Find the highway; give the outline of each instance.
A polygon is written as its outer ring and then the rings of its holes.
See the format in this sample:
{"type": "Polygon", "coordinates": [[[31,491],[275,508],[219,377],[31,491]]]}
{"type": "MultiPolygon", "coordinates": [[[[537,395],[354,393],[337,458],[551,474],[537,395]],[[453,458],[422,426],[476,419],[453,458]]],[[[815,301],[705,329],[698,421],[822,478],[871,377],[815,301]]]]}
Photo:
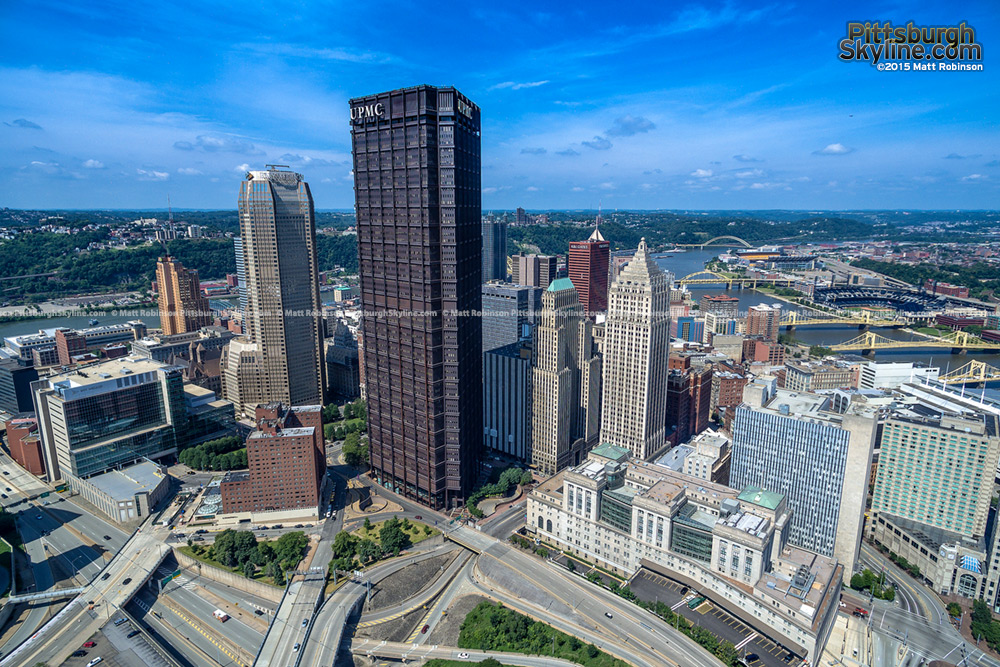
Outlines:
{"type": "Polygon", "coordinates": [[[541,561],[510,546],[495,544],[481,555],[473,572],[475,584],[483,594],[497,599],[509,606],[591,643],[616,656],[638,666],[661,667],[665,665],[716,667],[722,663],[687,637],[652,614],[600,587],[565,571],[560,567],[546,561],[541,561]]]}
{"type": "MultiPolygon", "coordinates": [[[[48,591],[55,588],[55,584],[65,575],[71,576],[77,569],[83,572],[65,587],[80,586],[99,572],[104,562],[90,545],[97,540],[105,542],[107,550],[112,554],[121,548],[128,536],[122,531],[54,493],[36,502],[51,502],[48,506],[36,504],[26,499],[51,490],[36,478],[19,467],[6,453],[0,452],[0,488],[9,497],[2,500],[6,509],[14,515],[28,557],[31,563],[35,588],[17,593],[48,591]],[[103,540],[104,535],[111,537],[110,541],[103,540]],[[93,541],[84,536],[94,536],[93,541]]],[[[62,602],[43,602],[32,603],[21,624],[0,649],[3,653],[9,652],[33,634],[51,614],[59,610],[62,602]]]]}
{"type": "Polygon", "coordinates": [[[300,576],[290,583],[254,664],[258,667],[282,667],[296,664],[297,654],[306,639],[312,618],[325,588],[325,567],[315,572],[310,572],[304,576],[300,576]]]}
{"type": "Polygon", "coordinates": [[[366,590],[366,586],[354,581],[348,581],[334,592],[326,601],[317,615],[306,647],[302,649],[303,653],[302,664],[310,666],[332,666],[336,664],[336,660],[346,624],[357,603],[363,600],[366,590]]]}
{"type": "MultiPolygon", "coordinates": [[[[898,644],[905,641],[910,653],[928,660],[942,659],[947,655],[961,654],[963,645],[968,652],[970,665],[979,665],[983,667],[1000,667],[1000,662],[985,655],[972,644],[968,644],[952,624],[939,598],[931,591],[911,578],[868,543],[862,541],[861,560],[875,572],[885,571],[887,579],[897,584],[898,605],[878,600],[871,601],[872,608],[870,620],[873,633],[885,644],[892,641],[898,644]]],[[[856,592],[844,591],[849,595],[860,597],[856,592]]]]}
{"type": "Polygon", "coordinates": [[[128,601],[169,552],[169,548],[164,542],[166,531],[156,531],[150,517],[107,565],[103,574],[88,585],[86,591],[75,599],[36,634],[0,661],[0,666],[41,663],[58,664],[67,657],[78,644],[97,631],[106,618],[97,611],[102,610],[109,616],[128,601]],[[91,600],[100,605],[98,610],[88,611],[86,602],[91,600]]]}
{"type": "Polygon", "coordinates": [[[527,667],[573,667],[577,664],[557,658],[493,651],[466,650],[455,647],[438,646],[426,647],[417,647],[407,643],[393,643],[369,639],[360,639],[351,641],[351,651],[356,655],[401,659],[405,661],[430,659],[435,658],[464,661],[477,663],[490,657],[500,660],[503,664],[527,667]]]}

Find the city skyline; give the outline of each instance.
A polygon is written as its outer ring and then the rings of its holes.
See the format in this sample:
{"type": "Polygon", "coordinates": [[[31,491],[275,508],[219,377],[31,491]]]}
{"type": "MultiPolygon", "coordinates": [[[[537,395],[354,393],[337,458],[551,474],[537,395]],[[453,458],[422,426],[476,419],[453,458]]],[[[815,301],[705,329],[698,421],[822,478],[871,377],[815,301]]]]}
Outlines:
{"type": "Polygon", "coordinates": [[[987,2],[966,5],[961,15],[922,3],[901,11],[848,5],[823,10],[710,1],[677,9],[665,7],[546,6],[529,10],[462,8],[446,17],[463,58],[442,60],[439,46],[405,39],[409,29],[431,20],[403,9],[356,5],[289,14],[284,23],[262,20],[268,9],[193,14],[190,7],[113,6],[82,11],[53,2],[12,7],[1,30],[5,46],[0,108],[4,205],[36,208],[161,206],[169,193],[180,208],[232,208],[232,185],[246,168],[277,162],[309,175],[320,209],[348,209],[353,197],[347,99],[420,81],[454,83],[483,105],[483,208],[596,208],[657,209],[789,209],[986,208],[996,201],[1000,156],[991,128],[996,126],[996,76],[987,66],[980,72],[881,72],[867,64],[838,62],[837,47],[849,20],[885,20],[935,26],[967,21],[987,45],[998,21],[987,2]],[[241,94],[252,73],[257,94],[241,94]]]}

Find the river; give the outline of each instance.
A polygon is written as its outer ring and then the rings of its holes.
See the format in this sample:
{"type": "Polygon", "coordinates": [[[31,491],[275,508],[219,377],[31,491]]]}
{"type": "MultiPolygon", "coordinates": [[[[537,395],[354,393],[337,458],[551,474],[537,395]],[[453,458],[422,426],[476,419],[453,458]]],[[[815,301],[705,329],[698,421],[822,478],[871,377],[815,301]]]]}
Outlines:
{"type": "MultiPolygon", "coordinates": [[[[39,329],[59,327],[81,328],[88,327],[90,319],[97,319],[101,325],[120,323],[139,318],[151,328],[159,327],[159,316],[154,308],[142,310],[123,311],[66,317],[54,317],[4,323],[0,324],[0,338],[37,332],[39,329]]],[[[911,361],[940,366],[943,372],[959,367],[972,359],[978,359],[1000,369],[1000,353],[970,353],[966,355],[953,355],[944,349],[923,351],[913,350],[891,351],[879,351],[876,356],[878,360],[911,361]]],[[[723,249],[717,248],[709,250],[693,250],[680,253],[670,253],[656,256],[657,263],[665,270],[672,272],[677,280],[703,269],[706,262],[721,253],[723,249]]],[[[822,326],[801,328],[795,331],[795,337],[806,344],[828,346],[852,339],[862,333],[855,327],[822,326]]],[[[792,305],[753,290],[727,290],[721,285],[716,288],[702,288],[690,289],[696,302],[705,294],[728,294],[739,299],[738,310],[744,314],[751,306],[763,303],[780,303],[788,309],[792,305]]],[[[896,329],[872,329],[884,337],[900,340],[909,340],[920,337],[910,332],[896,329]]]]}
{"type": "MultiPolygon", "coordinates": [[[[971,353],[964,355],[954,355],[945,349],[877,351],[876,359],[886,361],[915,362],[940,366],[943,373],[961,366],[974,359],[983,361],[1000,369],[1000,353],[971,353]]],[[[665,270],[672,272],[677,280],[703,269],[706,262],[719,255],[722,250],[714,249],[656,255],[657,264],[665,270]]],[[[862,333],[854,326],[825,326],[796,328],[794,335],[796,339],[806,344],[828,346],[855,338],[862,333]]],[[[726,294],[739,298],[738,310],[744,314],[752,305],[778,303],[785,308],[795,308],[790,304],[753,290],[726,290],[722,284],[715,288],[690,288],[691,293],[697,303],[704,294],[726,294]]],[[[896,340],[910,340],[923,338],[909,331],[897,329],[873,328],[874,333],[896,340]]]]}

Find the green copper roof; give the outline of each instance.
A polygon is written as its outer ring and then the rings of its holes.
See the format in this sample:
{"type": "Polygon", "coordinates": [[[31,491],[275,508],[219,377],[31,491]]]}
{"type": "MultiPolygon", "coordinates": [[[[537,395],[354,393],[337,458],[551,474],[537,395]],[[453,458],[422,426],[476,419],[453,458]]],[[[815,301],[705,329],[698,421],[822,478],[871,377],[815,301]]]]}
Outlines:
{"type": "MultiPolygon", "coordinates": [[[[629,455],[629,450],[609,443],[604,443],[591,450],[591,454],[593,454],[616,461],[620,461],[629,455]]],[[[565,281],[569,279],[561,279],[565,281]]]]}
{"type": "Polygon", "coordinates": [[[546,291],[556,292],[575,288],[572,282],[569,278],[559,278],[552,281],[546,291]]]}
{"type": "Polygon", "coordinates": [[[776,492],[763,490],[757,487],[752,486],[748,486],[738,496],[738,500],[749,502],[772,510],[776,509],[785,496],[776,492]]]}

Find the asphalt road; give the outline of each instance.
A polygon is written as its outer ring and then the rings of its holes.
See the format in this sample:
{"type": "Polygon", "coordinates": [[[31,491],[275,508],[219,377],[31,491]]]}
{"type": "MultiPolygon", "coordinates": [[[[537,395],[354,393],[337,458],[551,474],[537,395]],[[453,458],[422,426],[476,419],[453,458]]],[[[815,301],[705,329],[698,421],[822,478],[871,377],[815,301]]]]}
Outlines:
{"type": "Polygon", "coordinates": [[[366,586],[350,580],[337,590],[325,603],[316,617],[307,645],[303,649],[302,665],[316,666],[323,665],[335,665],[347,620],[355,602],[364,597],[366,586]]]}
{"type": "Polygon", "coordinates": [[[351,651],[356,655],[368,655],[387,658],[401,659],[405,662],[436,658],[478,663],[489,657],[496,658],[506,665],[513,665],[527,667],[573,667],[576,663],[556,658],[490,651],[482,651],[466,650],[455,647],[436,646],[428,647],[416,647],[411,644],[382,642],[371,639],[360,639],[351,641],[351,651]]]}
{"type": "MultiPolygon", "coordinates": [[[[67,524],[84,535],[94,535],[98,541],[106,534],[113,538],[106,547],[113,552],[119,549],[127,537],[125,533],[53,493],[41,502],[50,501],[50,506],[38,506],[26,498],[48,491],[48,487],[18,466],[8,455],[0,453],[0,488],[9,498],[1,499],[6,509],[14,515],[33,572],[34,586],[31,590],[17,593],[41,592],[53,589],[63,572],[82,571],[82,576],[67,584],[69,588],[80,585],[97,574],[104,563],[97,552],[80,540],[79,536],[62,524],[67,524]],[[55,573],[50,559],[59,559],[55,573]]],[[[0,651],[7,653],[30,637],[65,601],[33,603],[19,628],[8,639],[0,651]]]]}

